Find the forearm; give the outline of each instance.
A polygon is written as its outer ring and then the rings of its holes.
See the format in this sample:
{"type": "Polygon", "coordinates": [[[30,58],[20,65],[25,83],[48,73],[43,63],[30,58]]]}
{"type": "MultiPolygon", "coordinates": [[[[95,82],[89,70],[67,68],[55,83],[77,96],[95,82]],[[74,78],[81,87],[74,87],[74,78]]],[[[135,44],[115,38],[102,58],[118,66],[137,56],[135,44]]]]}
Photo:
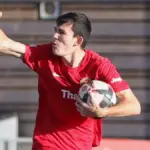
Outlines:
{"type": "Polygon", "coordinates": [[[1,52],[0,50],[0,56],[5,56],[10,55],[18,58],[22,58],[24,56],[21,54],[16,52],[10,51],[5,51],[1,52]]]}
{"type": "Polygon", "coordinates": [[[97,116],[112,117],[118,117],[125,116],[136,115],[140,114],[141,110],[141,107],[139,102],[135,96],[130,89],[128,90],[123,91],[119,93],[117,94],[119,95],[117,95],[120,100],[119,100],[120,102],[114,106],[108,108],[104,108],[103,111],[97,110],[97,116]],[[103,114],[100,113],[103,112],[103,114]]]}
{"type": "Polygon", "coordinates": [[[4,53],[5,54],[9,54],[9,52],[13,52],[23,54],[25,53],[25,45],[21,43],[17,42],[14,41],[9,39],[10,40],[5,41],[0,44],[1,45],[0,52],[4,53]]]}
{"type": "Polygon", "coordinates": [[[108,108],[104,108],[104,117],[116,117],[127,116],[136,115],[140,114],[140,106],[138,102],[135,106],[135,103],[129,102],[128,103],[124,101],[123,103],[123,101],[121,102],[115,106],[108,108]]]}

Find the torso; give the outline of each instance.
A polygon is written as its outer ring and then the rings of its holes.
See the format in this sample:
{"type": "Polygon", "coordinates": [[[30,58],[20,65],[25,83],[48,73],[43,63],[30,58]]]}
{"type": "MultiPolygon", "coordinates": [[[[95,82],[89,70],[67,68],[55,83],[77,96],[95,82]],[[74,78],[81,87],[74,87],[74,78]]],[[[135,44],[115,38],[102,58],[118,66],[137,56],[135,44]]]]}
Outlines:
{"type": "Polygon", "coordinates": [[[52,48],[51,44],[47,44],[33,47],[27,46],[25,55],[24,56],[24,61],[30,68],[38,73],[39,84],[38,88],[39,92],[39,108],[37,114],[36,123],[34,133],[33,146],[33,150],[37,150],[38,149],[43,150],[47,150],[48,146],[52,150],[91,150],[93,145],[99,144],[101,137],[101,120],[97,120],[90,118],[86,117],[82,117],[76,109],[75,105],[75,101],[74,94],[77,94],[80,86],[80,80],[85,77],[92,79],[105,81],[111,85],[116,92],[130,87],[122,80],[116,80],[114,83],[114,79],[121,79],[117,71],[113,65],[109,60],[105,59],[98,54],[92,51],[86,50],[86,54],[84,58],[79,66],[75,68],[70,67],[64,64],[60,58],[60,57],[52,55],[51,47],[52,48]]]}
{"type": "MultiPolygon", "coordinates": [[[[88,149],[92,144],[94,119],[82,117],[76,109],[75,104],[75,99],[74,95],[77,94],[80,86],[80,81],[83,77],[87,77],[93,79],[97,78],[96,77],[96,71],[92,71],[99,66],[95,64],[92,66],[93,61],[92,63],[87,55],[91,55],[89,51],[88,51],[80,67],[72,68],[64,64],[59,57],[55,59],[47,61],[48,60],[43,60],[41,63],[42,68],[39,73],[39,86],[40,94],[43,93],[48,93],[45,99],[41,98],[39,104],[43,103],[41,104],[43,105],[39,105],[39,109],[38,113],[42,111],[43,115],[40,117],[39,113],[37,116],[37,125],[35,129],[35,137],[37,136],[39,139],[38,134],[40,129],[43,134],[45,134],[45,132],[49,133],[54,132],[59,133],[63,132],[67,135],[72,135],[67,137],[66,140],[70,141],[74,133],[74,142],[78,141],[78,144],[73,144],[74,146],[79,147],[83,150],[84,145],[81,144],[86,143],[88,143],[85,148],[85,150],[89,150],[88,149]],[[42,93],[43,87],[45,91],[46,92],[43,91],[42,93]],[[41,126],[41,125],[43,121],[43,126],[41,126]],[[47,126],[46,128],[45,122],[46,122],[47,126]],[[75,136],[76,133],[79,136],[75,136]],[[42,117],[45,116],[44,118],[42,117]],[[38,125],[39,122],[39,127],[38,125]]],[[[61,134],[56,135],[61,139],[61,134]]],[[[54,140],[52,137],[51,138],[54,140]]],[[[42,143],[43,145],[43,140],[42,143]]]]}

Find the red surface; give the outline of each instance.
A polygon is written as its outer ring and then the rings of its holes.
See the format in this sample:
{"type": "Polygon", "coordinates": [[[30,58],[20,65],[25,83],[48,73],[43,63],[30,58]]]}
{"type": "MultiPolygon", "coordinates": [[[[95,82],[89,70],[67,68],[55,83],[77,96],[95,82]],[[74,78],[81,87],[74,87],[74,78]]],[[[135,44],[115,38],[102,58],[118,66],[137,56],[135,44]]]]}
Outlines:
{"type": "Polygon", "coordinates": [[[103,140],[100,147],[98,148],[93,148],[93,150],[150,150],[150,140],[138,140],[122,139],[103,139],[103,140]]]}

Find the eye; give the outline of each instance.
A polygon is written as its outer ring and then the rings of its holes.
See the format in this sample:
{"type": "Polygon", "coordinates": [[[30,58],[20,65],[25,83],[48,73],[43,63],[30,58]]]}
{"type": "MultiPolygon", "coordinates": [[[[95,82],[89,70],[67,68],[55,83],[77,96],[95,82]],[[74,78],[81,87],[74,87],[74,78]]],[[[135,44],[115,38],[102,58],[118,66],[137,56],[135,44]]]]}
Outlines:
{"type": "Polygon", "coordinates": [[[57,32],[60,34],[65,34],[65,31],[64,30],[59,28],[58,30],[57,28],[57,32]]]}
{"type": "Polygon", "coordinates": [[[55,27],[54,26],[54,31],[57,32],[58,32],[57,28],[55,27]]]}
{"type": "Polygon", "coordinates": [[[61,34],[65,34],[65,32],[64,31],[60,29],[59,32],[61,34]]]}
{"type": "Polygon", "coordinates": [[[56,27],[54,27],[54,31],[57,33],[62,34],[66,34],[65,31],[56,27]]]}

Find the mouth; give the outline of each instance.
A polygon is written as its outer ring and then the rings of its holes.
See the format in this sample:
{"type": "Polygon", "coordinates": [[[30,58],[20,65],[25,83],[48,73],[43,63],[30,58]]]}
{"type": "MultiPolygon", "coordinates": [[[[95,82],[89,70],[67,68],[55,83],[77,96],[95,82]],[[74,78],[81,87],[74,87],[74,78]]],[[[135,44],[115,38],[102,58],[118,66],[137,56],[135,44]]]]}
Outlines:
{"type": "Polygon", "coordinates": [[[57,47],[58,45],[58,43],[54,41],[53,44],[52,42],[53,47],[57,47]]]}
{"type": "Polygon", "coordinates": [[[53,42],[52,45],[54,46],[58,45],[57,44],[53,42]]]}
{"type": "Polygon", "coordinates": [[[58,45],[56,44],[58,43],[54,42],[52,44],[54,48],[58,45]]]}
{"type": "Polygon", "coordinates": [[[57,45],[58,43],[58,41],[57,40],[53,40],[53,45],[57,45]]]}

